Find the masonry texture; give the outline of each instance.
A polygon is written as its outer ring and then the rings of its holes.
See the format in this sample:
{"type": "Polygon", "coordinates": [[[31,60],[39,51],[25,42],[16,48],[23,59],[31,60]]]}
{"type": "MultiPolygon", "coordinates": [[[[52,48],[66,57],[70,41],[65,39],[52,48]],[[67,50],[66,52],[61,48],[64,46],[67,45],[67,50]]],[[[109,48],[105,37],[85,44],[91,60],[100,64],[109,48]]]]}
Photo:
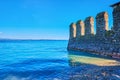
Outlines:
{"type": "Polygon", "coordinates": [[[102,55],[107,56],[118,58],[120,58],[120,1],[119,3],[112,5],[113,9],[114,9],[113,12],[113,26],[111,30],[108,30],[109,25],[108,24],[108,13],[106,12],[101,12],[97,14],[95,18],[96,24],[96,34],[94,34],[94,18],[91,16],[86,18],[85,21],[80,20],[73,24],[73,22],[70,26],[70,36],[68,45],[67,49],[70,50],[74,50],[81,51],[90,52],[102,55]]]}

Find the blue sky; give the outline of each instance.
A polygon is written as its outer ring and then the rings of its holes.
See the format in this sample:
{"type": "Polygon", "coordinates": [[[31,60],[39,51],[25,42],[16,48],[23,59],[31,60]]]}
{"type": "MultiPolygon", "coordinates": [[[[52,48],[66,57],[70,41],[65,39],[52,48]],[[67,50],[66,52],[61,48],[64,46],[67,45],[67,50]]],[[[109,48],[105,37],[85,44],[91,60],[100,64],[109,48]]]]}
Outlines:
{"type": "Polygon", "coordinates": [[[108,6],[110,5],[119,1],[120,0],[0,0],[0,38],[20,39],[68,39],[69,37],[69,25],[71,22],[75,22],[80,19],[84,20],[86,17],[91,16],[95,17],[98,12],[107,11],[109,14],[109,22],[110,22],[109,26],[112,26],[112,8],[108,6]]]}

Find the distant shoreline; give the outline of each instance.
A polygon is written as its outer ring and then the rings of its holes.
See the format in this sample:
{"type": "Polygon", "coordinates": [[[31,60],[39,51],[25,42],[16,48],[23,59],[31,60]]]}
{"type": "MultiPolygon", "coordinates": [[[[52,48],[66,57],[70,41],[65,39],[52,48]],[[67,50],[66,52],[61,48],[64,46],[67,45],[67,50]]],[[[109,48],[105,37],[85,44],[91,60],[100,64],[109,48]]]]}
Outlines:
{"type": "Polygon", "coordinates": [[[59,39],[0,39],[0,41],[67,41],[69,40],[59,39]]]}

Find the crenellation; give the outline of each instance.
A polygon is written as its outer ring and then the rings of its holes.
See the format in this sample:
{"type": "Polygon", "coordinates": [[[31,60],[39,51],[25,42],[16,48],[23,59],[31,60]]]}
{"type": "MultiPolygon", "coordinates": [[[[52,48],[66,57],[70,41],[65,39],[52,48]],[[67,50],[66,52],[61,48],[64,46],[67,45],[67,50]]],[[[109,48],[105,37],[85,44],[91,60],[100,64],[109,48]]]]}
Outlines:
{"type": "Polygon", "coordinates": [[[70,37],[67,49],[70,50],[74,50],[90,52],[107,56],[114,57],[118,57],[120,60],[120,2],[118,3],[112,5],[112,6],[114,10],[113,11],[113,26],[111,30],[108,30],[108,13],[106,12],[101,12],[97,14],[95,20],[96,18],[96,34],[92,36],[90,35],[94,34],[94,18],[92,17],[91,16],[86,18],[84,22],[81,20],[79,20],[75,25],[75,23],[73,24],[72,22],[70,29],[70,37]]]}
{"type": "Polygon", "coordinates": [[[76,26],[76,30],[77,28],[76,33],[77,31],[76,36],[78,39],[80,36],[84,36],[85,34],[85,29],[84,22],[82,20],[78,20],[80,21],[77,21],[76,26]]]}
{"type": "Polygon", "coordinates": [[[72,39],[76,38],[76,24],[75,23],[71,23],[70,26],[70,39],[72,39]]]}
{"type": "Polygon", "coordinates": [[[104,37],[105,36],[105,32],[108,31],[108,13],[106,12],[100,12],[102,13],[98,13],[96,17],[96,36],[100,37],[104,37]]]}
{"type": "Polygon", "coordinates": [[[94,18],[90,16],[91,17],[87,17],[84,22],[85,24],[85,36],[95,35],[94,34],[94,18]]]}
{"type": "Polygon", "coordinates": [[[115,32],[120,30],[120,6],[115,8],[114,7],[113,14],[113,28],[115,32]]]}

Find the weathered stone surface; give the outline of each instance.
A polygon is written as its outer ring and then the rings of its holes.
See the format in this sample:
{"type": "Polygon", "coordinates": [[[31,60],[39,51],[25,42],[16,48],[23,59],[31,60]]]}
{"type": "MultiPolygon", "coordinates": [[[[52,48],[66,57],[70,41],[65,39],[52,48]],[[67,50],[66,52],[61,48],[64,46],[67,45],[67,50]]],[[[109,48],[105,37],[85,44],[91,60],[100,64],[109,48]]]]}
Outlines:
{"type": "Polygon", "coordinates": [[[76,24],[77,29],[76,27],[77,30],[75,31],[77,31],[76,36],[78,39],[80,36],[84,36],[85,35],[85,31],[84,22],[81,20],[79,20],[76,24]]]}
{"type": "Polygon", "coordinates": [[[71,35],[71,36],[69,40],[68,46],[68,50],[74,50],[90,52],[102,55],[107,56],[118,58],[120,58],[120,6],[116,7],[115,7],[113,11],[113,25],[114,25],[112,29],[113,30],[108,30],[108,13],[106,12],[102,12],[97,14],[96,19],[96,34],[92,36],[88,35],[94,33],[94,21],[93,17],[90,17],[86,18],[84,22],[80,20],[80,21],[77,22],[76,38],[72,39],[71,38],[73,38],[75,34],[75,30],[71,29],[70,33],[71,35]],[[84,25],[85,22],[85,27],[84,25]],[[85,33],[84,31],[85,29],[85,33]]]}
{"type": "Polygon", "coordinates": [[[75,23],[71,23],[70,26],[70,39],[76,38],[76,24],[75,23]]]}
{"type": "Polygon", "coordinates": [[[97,30],[96,35],[99,37],[104,37],[105,31],[109,30],[108,29],[108,13],[106,12],[100,12],[102,13],[98,13],[96,17],[96,32],[97,30]]]}
{"type": "Polygon", "coordinates": [[[90,16],[91,17],[87,17],[84,22],[85,24],[85,36],[95,35],[94,34],[94,18],[90,16]]]}
{"type": "Polygon", "coordinates": [[[120,6],[119,6],[115,8],[114,7],[113,14],[113,27],[114,31],[119,31],[120,29],[120,6]]]}

